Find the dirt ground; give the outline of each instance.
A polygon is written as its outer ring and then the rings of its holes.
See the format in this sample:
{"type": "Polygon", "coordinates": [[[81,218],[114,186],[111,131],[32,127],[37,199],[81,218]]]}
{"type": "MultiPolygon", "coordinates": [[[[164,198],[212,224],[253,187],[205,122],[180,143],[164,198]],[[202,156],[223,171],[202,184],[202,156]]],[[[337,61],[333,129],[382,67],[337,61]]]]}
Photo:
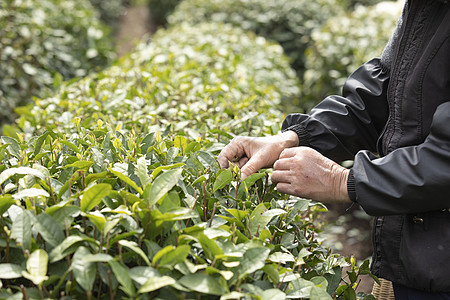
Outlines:
{"type": "MultiPolygon", "coordinates": [[[[328,224],[322,234],[323,245],[332,249],[334,252],[344,256],[354,256],[359,263],[370,257],[372,252],[372,244],[370,236],[371,220],[357,205],[348,210],[348,205],[334,205],[328,207],[329,211],[323,216],[328,224]]],[[[128,8],[121,18],[119,29],[117,33],[117,52],[119,57],[131,51],[138,41],[145,35],[156,31],[156,27],[152,25],[150,13],[147,6],[137,6],[128,8]]],[[[363,276],[357,290],[367,293],[372,292],[373,280],[368,276],[363,276]]]]}
{"type": "Polygon", "coordinates": [[[116,46],[118,57],[120,57],[127,53],[131,51],[139,40],[144,36],[149,33],[155,32],[156,28],[152,23],[150,14],[147,6],[142,5],[127,8],[125,12],[120,19],[120,23],[118,31],[116,35],[116,46]]]}

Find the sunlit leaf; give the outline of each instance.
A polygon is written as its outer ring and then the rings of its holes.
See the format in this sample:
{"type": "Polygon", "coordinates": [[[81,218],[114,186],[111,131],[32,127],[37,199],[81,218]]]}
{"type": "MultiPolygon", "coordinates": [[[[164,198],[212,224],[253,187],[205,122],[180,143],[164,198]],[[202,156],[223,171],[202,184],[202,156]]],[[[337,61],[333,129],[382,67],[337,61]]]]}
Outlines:
{"type": "Polygon", "coordinates": [[[121,245],[128,248],[133,251],[137,254],[143,259],[146,264],[150,266],[151,264],[148,257],[147,256],[141,248],[139,248],[138,244],[134,242],[126,240],[123,240],[119,241],[120,246],[121,245]]]}
{"type": "Polygon", "coordinates": [[[138,293],[146,293],[154,291],[159,289],[165,286],[175,284],[176,280],[171,277],[167,276],[162,276],[160,277],[151,277],[142,285],[138,291],[138,293]]]}
{"type": "Polygon", "coordinates": [[[95,185],[94,185],[85,191],[84,190],[83,196],[80,202],[80,207],[81,211],[86,212],[91,210],[96,206],[101,203],[102,199],[107,196],[109,195],[111,189],[112,189],[111,185],[104,183],[100,183],[95,185]]]}
{"type": "Polygon", "coordinates": [[[154,181],[151,187],[150,193],[149,195],[148,204],[151,206],[155,204],[168,192],[174,187],[180,178],[183,170],[180,168],[176,169],[172,169],[158,176],[154,181]]]}
{"type": "Polygon", "coordinates": [[[39,249],[32,252],[26,262],[26,267],[27,271],[22,271],[22,275],[33,282],[34,284],[39,285],[44,281],[48,279],[47,273],[48,263],[48,255],[43,249],[39,249]]]}
{"type": "Polygon", "coordinates": [[[189,289],[197,292],[215,295],[224,295],[228,291],[220,284],[218,280],[208,275],[199,273],[200,274],[190,274],[180,278],[178,282],[184,286],[189,289]]]}
{"type": "Polygon", "coordinates": [[[109,171],[127,184],[129,185],[140,194],[142,195],[143,194],[143,190],[131,179],[125,175],[118,171],[114,170],[110,168],[109,171]]]}
{"type": "Polygon", "coordinates": [[[19,278],[23,276],[21,272],[26,270],[22,267],[18,265],[9,263],[3,263],[1,264],[0,265],[0,279],[10,279],[19,278]]]}
{"type": "Polygon", "coordinates": [[[43,180],[45,180],[45,176],[39,171],[35,169],[27,167],[19,167],[15,168],[11,168],[7,169],[0,174],[0,184],[2,184],[9,178],[14,175],[31,175],[39,178],[43,180]]]}

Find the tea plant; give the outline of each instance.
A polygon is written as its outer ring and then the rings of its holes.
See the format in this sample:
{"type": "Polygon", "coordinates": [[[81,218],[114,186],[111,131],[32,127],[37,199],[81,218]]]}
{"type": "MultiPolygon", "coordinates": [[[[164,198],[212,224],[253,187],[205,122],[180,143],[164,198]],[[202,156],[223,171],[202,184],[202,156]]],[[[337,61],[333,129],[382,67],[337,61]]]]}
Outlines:
{"type": "Polygon", "coordinates": [[[58,93],[48,99],[37,99],[34,107],[23,107],[14,132],[2,137],[0,147],[0,260],[1,298],[122,299],[327,299],[338,298],[355,299],[358,276],[369,274],[367,263],[358,268],[352,260],[332,253],[317,242],[320,224],[315,221],[318,213],[325,210],[323,205],[278,193],[270,182],[269,169],[240,180],[239,168],[220,169],[215,157],[221,149],[236,134],[262,135],[277,133],[281,114],[278,108],[282,96],[294,98],[298,92],[295,76],[278,45],[232,27],[219,24],[204,24],[195,28],[184,24],[158,33],[151,42],[140,45],[137,51],[106,70],[77,81],[63,83],[58,93]],[[341,269],[346,265],[353,266],[346,276],[341,269]]]}

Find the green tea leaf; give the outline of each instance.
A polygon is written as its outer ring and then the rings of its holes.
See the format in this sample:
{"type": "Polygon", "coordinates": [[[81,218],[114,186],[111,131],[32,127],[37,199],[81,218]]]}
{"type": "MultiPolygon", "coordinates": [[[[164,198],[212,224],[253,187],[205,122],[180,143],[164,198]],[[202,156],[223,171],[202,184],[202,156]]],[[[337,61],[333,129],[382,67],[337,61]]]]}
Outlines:
{"type": "Polygon", "coordinates": [[[187,141],[186,137],[182,136],[176,136],[174,140],[174,147],[177,147],[182,149],[183,153],[184,153],[188,144],[187,145],[187,141]]]}
{"type": "Polygon", "coordinates": [[[142,157],[138,159],[137,164],[137,169],[136,173],[140,180],[142,187],[144,188],[149,184],[151,183],[151,180],[149,175],[148,175],[146,162],[145,157],[142,157]]]}
{"type": "Polygon", "coordinates": [[[270,252],[270,249],[263,247],[259,247],[255,248],[252,248],[246,251],[242,259],[238,269],[239,274],[239,278],[243,278],[247,274],[249,274],[261,269],[265,266],[265,262],[270,252]]]}
{"type": "Polygon", "coordinates": [[[268,289],[263,292],[261,296],[261,300],[285,300],[286,298],[286,294],[284,293],[279,289],[274,289],[274,288],[272,289],[268,289]]]}
{"type": "Polygon", "coordinates": [[[109,171],[127,184],[129,185],[141,195],[143,194],[143,190],[131,179],[125,175],[118,171],[112,170],[114,169],[109,168],[109,171]]]}
{"type": "Polygon", "coordinates": [[[198,273],[186,275],[179,279],[178,282],[185,287],[191,290],[201,293],[216,295],[222,295],[227,293],[228,291],[220,284],[218,280],[213,277],[204,274],[198,273]]]}
{"type": "MultiPolygon", "coordinates": [[[[2,136],[1,139],[4,144],[8,144],[9,145],[7,149],[9,153],[17,158],[20,158],[20,155],[21,151],[20,146],[17,140],[14,138],[6,136],[2,136]]],[[[0,177],[0,184],[4,181],[1,181],[1,174],[0,177]]]]}
{"type": "Polygon", "coordinates": [[[75,162],[67,165],[63,168],[75,167],[74,168],[86,170],[90,168],[94,163],[93,161],[77,161],[75,162]]]}
{"type": "Polygon", "coordinates": [[[48,244],[54,247],[61,243],[65,239],[64,234],[59,225],[51,216],[45,213],[40,213],[42,214],[38,215],[36,224],[34,225],[39,233],[44,239],[48,244]]]}
{"type": "Polygon", "coordinates": [[[121,245],[128,248],[133,251],[137,254],[143,259],[146,264],[150,266],[151,264],[150,260],[141,248],[139,248],[138,244],[135,242],[130,241],[126,240],[123,240],[119,241],[120,246],[121,245]]]}
{"type": "Polygon", "coordinates": [[[9,178],[14,175],[31,175],[39,178],[43,180],[45,180],[45,175],[41,172],[35,169],[27,167],[16,167],[18,168],[13,168],[7,169],[0,174],[0,184],[2,184],[9,178]]]}
{"type": "Polygon", "coordinates": [[[213,192],[214,192],[225,187],[227,185],[233,180],[232,171],[230,168],[229,169],[221,170],[218,173],[218,175],[214,183],[213,188],[213,192]]]}
{"type": "Polygon", "coordinates": [[[2,216],[9,208],[9,207],[15,203],[15,201],[11,195],[9,194],[7,194],[3,196],[0,195],[0,216],[2,216]]]}
{"type": "Polygon", "coordinates": [[[241,221],[251,212],[247,210],[245,211],[234,209],[227,209],[225,210],[238,220],[241,221]]]}
{"type": "Polygon", "coordinates": [[[170,170],[181,167],[185,165],[184,163],[176,163],[176,164],[160,166],[158,167],[154,170],[153,171],[151,175],[152,178],[156,178],[161,171],[166,170],[170,170]]]}
{"type": "Polygon", "coordinates": [[[11,238],[15,240],[18,244],[22,245],[24,249],[31,250],[31,245],[32,241],[31,236],[32,236],[31,227],[32,229],[31,219],[28,211],[24,210],[14,220],[12,225],[12,229],[11,238]]]}
{"type": "Polygon", "coordinates": [[[171,277],[167,276],[162,276],[158,277],[154,276],[156,277],[151,277],[142,285],[138,291],[138,293],[146,293],[154,291],[159,289],[165,286],[171,285],[176,283],[176,280],[171,277]]]}
{"type": "Polygon", "coordinates": [[[170,252],[174,250],[176,248],[172,245],[170,245],[163,248],[156,253],[153,258],[152,263],[154,265],[165,255],[170,252]]]}
{"type": "Polygon", "coordinates": [[[21,266],[14,264],[6,263],[2,263],[4,264],[0,264],[0,279],[11,279],[23,277],[22,272],[22,271],[26,271],[21,266]]]}
{"type": "MultiPolygon", "coordinates": [[[[313,286],[312,288],[311,286],[310,296],[309,300],[332,300],[332,297],[323,289],[319,287],[315,286],[313,286]]],[[[344,299],[348,299],[350,298],[346,298],[344,299]]],[[[355,298],[353,299],[356,299],[356,295],[355,298]]]]}
{"type": "Polygon", "coordinates": [[[176,264],[184,262],[189,254],[190,250],[190,246],[188,245],[181,245],[170,251],[164,254],[161,259],[159,263],[159,264],[164,266],[167,265],[176,265],[176,264]]]}
{"type": "Polygon", "coordinates": [[[123,290],[128,296],[133,297],[134,297],[135,293],[136,293],[134,285],[129,274],[129,270],[120,263],[114,260],[113,261],[109,261],[109,264],[112,270],[118,281],[122,286],[123,290]]]}
{"type": "Polygon", "coordinates": [[[151,267],[147,266],[138,266],[129,270],[129,273],[133,281],[137,282],[141,285],[145,284],[145,283],[148,279],[152,277],[157,277],[155,278],[161,277],[160,273],[155,269],[151,267]]]}
{"type": "Polygon", "coordinates": [[[107,196],[108,196],[112,188],[111,185],[104,183],[101,183],[94,185],[85,191],[84,191],[82,199],[80,201],[80,207],[81,211],[86,212],[91,210],[96,206],[101,203],[102,199],[107,196]]]}
{"type": "Polygon", "coordinates": [[[106,223],[106,219],[104,215],[97,211],[93,212],[95,213],[86,213],[86,215],[89,219],[94,225],[96,227],[101,231],[99,232],[103,232],[106,223]]]}
{"type": "Polygon", "coordinates": [[[165,213],[157,216],[156,218],[155,216],[155,220],[163,221],[167,222],[168,221],[173,221],[189,219],[193,218],[198,217],[198,213],[194,210],[188,208],[182,207],[178,208],[176,208],[165,213]]]}
{"type": "Polygon", "coordinates": [[[95,280],[97,269],[95,263],[85,261],[85,256],[91,255],[91,252],[86,248],[82,246],[77,249],[73,256],[71,267],[75,279],[80,286],[86,291],[91,291],[95,280]]]}
{"type": "Polygon", "coordinates": [[[149,194],[148,205],[151,206],[155,204],[167,193],[173,188],[180,178],[182,173],[183,169],[180,168],[176,169],[170,170],[160,175],[155,179],[153,183],[149,194]]]}
{"type": "Polygon", "coordinates": [[[42,248],[37,250],[33,251],[27,260],[26,267],[27,271],[22,271],[22,275],[33,282],[34,284],[39,285],[49,278],[45,275],[47,274],[48,260],[48,255],[42,248]]]}
{"type": "Polygon", "coordinates": [[[240,199],[241,199],[243,194],[261,178],[265,177],[266,174],[264,173],[255,173],[245,178],[241,183],[238,190],[238,194],[237,198],[240,199]]]}
{"type": "Polygon", "coordinates": [[[36,188],[28,188],[30,189],[25,189],[13,195],[13,198],[17,200],[18,200],[30,197],[32,198],[37,197],[46,197],[46,198],[50,197],[50,196],[48,192],[42,189],[36,188]]]}
{"type": "Polygon", "coordinates": [[[64,241],[53,249],[49,254],[50,259],[50,263],[53,263],[62,259],[66,256],[74,252],[76,250],[72,248],[71,247],[80,242],[85,241],[90,243],[96,246],[98,246],[96,241],[90,238],[83,237],[75,235],[69,235],[64,241]]]}
{"type": "Polygon", "coordinates": [[[207,256],[211,259],[214,259],[217,255],[221,255],[224,253],[223,251],[217,244],[214,240],[208,238],[205,234],[201,233],[197,236],[197,237],[199,241],[202,246],[203,250],[207,256]]]}
{"type": "Polygon", "coordinates": [[[35,143],[35,149],[34,153],[35,155],[39,154],[40,150],[41,150],[42,146],[46,139],[49,133],[47,132],[46,132],[38,138],[35,143]]]}

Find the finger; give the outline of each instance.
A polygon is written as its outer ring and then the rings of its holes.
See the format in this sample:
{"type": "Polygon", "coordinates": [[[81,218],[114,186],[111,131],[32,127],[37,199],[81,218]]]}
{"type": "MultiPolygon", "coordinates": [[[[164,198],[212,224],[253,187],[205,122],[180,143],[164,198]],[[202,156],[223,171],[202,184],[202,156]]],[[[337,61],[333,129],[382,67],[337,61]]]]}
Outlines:
{"type": "Polygon", "coordinates": [[[241,179],[244,179],[249,176],[255,173],[266,165],[266,162],[260,154],[257,154],[250,158],[246,163],[241,169],[241,179]]]}
{"type": "Polygon", "coordinates": [[[288,158],[283,158],[278,160],[274,163],[273,168],[275,170],[290,170],[292,169],[292,165],[293,163],[292,159],[288,158]]]}
{"type": "Polygon", "coordinates": [[[276,185],[277,189],[277,191],[281,193],[293,195],[292,190],[292,185],[289,183],[281,182],[276,185]]]}
{"type": "Polygon", "coordinates": [[[237,163],[239,168],[241,168],[249,161],[248,157],[244,157],[240,159],[237,163]]]}
{"type": "Polygon", "coordinates": [[[298,149],[298,147],[294,147],[292,148],[287,148],[283,150],[280,154],[279,158],[281,159],[283,158],[287,158],[295,156],[298,149]]]}
{"type": "Polygon", "coordinates": [[[245,155],[244,145],[243,147],[242,142],[243,138],[234,138],[228,145],[223,148],[217,159],[221,168],[229,168],[229,164],[230,160],[232,162],[236,161],[245,155]]]}
{"type": "Polygon", "coordinates": [[[283,182],[286,183],[290,183],[291,181],[291,172],[289,171],[284,170],[282,171],[274,171],[271,175],[271,181],[276,184],[279,183],[283,182]]]}

